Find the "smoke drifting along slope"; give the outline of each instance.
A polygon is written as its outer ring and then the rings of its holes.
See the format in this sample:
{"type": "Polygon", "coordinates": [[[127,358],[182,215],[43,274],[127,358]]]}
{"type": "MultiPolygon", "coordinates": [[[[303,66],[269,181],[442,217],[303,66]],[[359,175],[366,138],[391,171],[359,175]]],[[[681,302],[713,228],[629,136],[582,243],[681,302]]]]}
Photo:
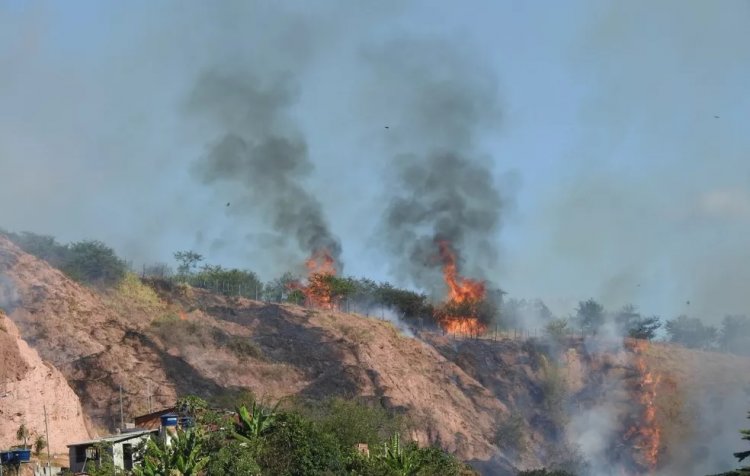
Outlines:
{"type": "Polygon", "coordinates": [[[477,143],[479,136],[499,123],[499,104],[493,75],[476,60],[442,42],[394,41],[377,50],[369,50],[365,55],[379,89],[378,100],[389,106],[387,114],[392,124],[389,140],[393,155],[389,163],[388,195],[390,200],[382,220],[383,243],[392,256],[393,275],[408,277],[414,285],[433,291],[443,289],[437,240],[446,240],[459,254],[459,266],[463,266],[462,272],[483,278],[489,277],[498,268],[498,254],[495,241],[506,202],[493,179],[492,158],[479,153],[477,143]]]}
{"type": "Polygon", "coordinates": [[[341,244],[329,229],[319,201],[305,189],[303,181],[313,168],[308,156],[306,140],[287,115],[288,108],[296,101],[297,94],[291,80],[284,78],[263,81],[251,74],[221,74],[213,72],[203,75],[198,81],[189,102],[189,111],[214,121],[223,132],[219,138],[209,145],[206,155],[195,164],[194,171],[203,182],[227,190],[231,200],[227,205],[240,215],[260,213],[267,219],[282,241],[292,238],[299,249],[309,255],[323,249],[328,251],[340,268],[341,244]]]}

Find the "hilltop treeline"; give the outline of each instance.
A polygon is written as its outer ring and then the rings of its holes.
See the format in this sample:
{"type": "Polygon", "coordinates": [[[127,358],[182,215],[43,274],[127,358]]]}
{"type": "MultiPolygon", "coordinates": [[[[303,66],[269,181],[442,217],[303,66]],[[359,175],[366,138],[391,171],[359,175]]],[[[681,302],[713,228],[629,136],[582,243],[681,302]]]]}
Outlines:
{"type": "MultiPolygon", "coordinates": [[[[593,299],[581,301],[571,314],[565,317],[556,317],[541,300],[510,299],[503,302],[500,291],[495,291],[486,303],[482,303],[485,322],[498,329],[543,329],[547,334],[558,337],[570,334],[620,336],[642,339],[661,339],[690,348],[723,351],[750,356],[750,317],[743,315],[726,315],[718,327],[706,323],[698,317],[681,315],[669,320],[643,313],[634,306],[626,305],[616,310],[609,310],[593,299]]],[[[304,304],[305,296],[295,284],[303,278],[288,273],[264,283],[255,272],[206,263],[203,256],[193,251],[174,252],[176,267],[164,262],[144,266],[138,273],[144,278],[177,281],[227,295],[235,295],[272,302],[304,304]]],[[[27,232],[13,233],[0,230],[0,234],[4,235],[25,251],[45,260],[75,280],[87,285],[108,287],[118,284],[130,270],[127,263],[102,242],[90,240],[61,244],[54,237],[27,232]]],[[[333,304],[341,310],[369,315],[391,315],[414,325],[434,325],[438,305],[426,294],[363,278],[324,275],[319,277],[331,295],[333,304]]]]}
{"type": "Polygon", "coordinates": [[[28,232],[12,233],[0,230],[0,234],[5,236],[26,252],[44,260],[76,281],[89,285],[107,287],[119,283],[124,277],[128,269],[127,263],[116,255],[115,251],[103,243],[95,240],[85,240],[62,245],[52,236],[40,235],[28,232]]]}

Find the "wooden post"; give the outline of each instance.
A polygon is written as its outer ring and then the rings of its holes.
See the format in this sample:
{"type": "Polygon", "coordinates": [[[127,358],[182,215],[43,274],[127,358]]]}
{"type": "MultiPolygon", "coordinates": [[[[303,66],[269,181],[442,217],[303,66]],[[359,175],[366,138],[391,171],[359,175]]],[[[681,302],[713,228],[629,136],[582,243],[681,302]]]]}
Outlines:
{"type": "Polygon", "coordinates": [[[47,452],[47,475],[51,476],[51,462],[50,447],[50,443],[48,429],[47,414],[46,409],[46,405],[43,406],[45,423],[45,428],[47,452]]]}

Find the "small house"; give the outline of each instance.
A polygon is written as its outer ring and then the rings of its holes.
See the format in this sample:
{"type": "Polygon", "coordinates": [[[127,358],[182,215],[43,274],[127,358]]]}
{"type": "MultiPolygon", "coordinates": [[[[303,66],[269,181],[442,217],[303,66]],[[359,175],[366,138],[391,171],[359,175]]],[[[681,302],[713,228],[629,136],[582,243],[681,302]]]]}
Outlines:
{"type": "Polygon", "coordinates": [[[159,429],[149,429],[147,430],[138,430],[76,443],[69,445],[69,462],[70,470],[75,473],[85,473],[86,468],[99,463],[101,459],[100,451],[108,451],[113,461],[114,466],[122,470],[132,470],[133,462],[138,459],[136,453],[140,447],[144,445],[151,436],[158,433],[159,429]]]}

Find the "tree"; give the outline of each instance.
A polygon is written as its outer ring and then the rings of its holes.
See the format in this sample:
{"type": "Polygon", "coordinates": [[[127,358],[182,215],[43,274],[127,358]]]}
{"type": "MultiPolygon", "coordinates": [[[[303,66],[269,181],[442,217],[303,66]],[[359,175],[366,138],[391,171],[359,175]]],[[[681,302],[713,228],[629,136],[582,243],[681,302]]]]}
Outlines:
{"type": "Polygon", "coordinates": [[[683,345],[690,348],[708,349],[714,346],[717,336],[717,329],[711,326],[707,326],[698,318],[692,318],[682,315],[673,320],[667,321],[665,328],[671,342],[683,345]]]}
{"type": "Polygon", "coordinates": [[[186,276],[192,274],[199,262],[203,261],[203,256],[192,250],[188,250],[186,251],[179,251],[174,253],[173,255],[178,264],[177,270],[179,275],[186,276]]]}
{"type": "Polygon", "coordinates": [[[267,283],[263,287],[263,296],[265,300],[273,302],[283,302],[285,299],[300,305],[304,298],[303,292],[301,301],[290,299],[290,294],[296,289],[293,289],[293,284],[299,282],[299,278],[295,276],[291,273],[287,272],[280,277],[267,283]]]}
{"type": "Polygon", "coordinates": [[[578,308],[576,310],[576,321],[584,334],[590,333],[595,336],[604,323],[605,318],[604,307],[593,299],[588,300],[579,302],[578,308]]]}
{"type": "Polygon", "coordinates": [[[656,335],[657,330],[662,326],[661,319],[657,316],[652,316],[650,317],[644,317],[632,324],[632,325],[628,330],[628,336],[635,339],[652,340],[656,335]]]}
{"type": "Polygon", "coordinates": [[[642,316],[634,305],[630,304],[624,306],[621,310],[616,313],[614,319],[617,326],[622,335],[637,339],[652,340],[655,336],[657,330],[662,326],[660,318],[656,316],[646,317],[642,316]]]}
{"type": "Polygon", "coordinates": [[[344,472],[346,456],[341,450],[335,436],[322,430],[316,423],[309,420],[297,413],[279,413],[268,429],[263,434],[261,441],[257,446],[255,459],[263,470],[263,474],[285,476],[315,474],[340,474],[344,472]]]}
{"type": "Polygon", "coordinates": [[[169,445],[163,440],[149,439],[146,445],[142,464],[133,468],[133,475],[138,476],[194,476],[199,475],[210,459],[203,454],[203,434],[198,430],[186,430],[178,429],[172,437],[169,445]]]}
{"type": "Polygon", "coordinates": [[[38,456],[40,455],[43,450],[47,447],[47,443],[45,437],[42,435],[38,435],[40,436],[37,436],[34,442],[34,453],[38,456]]]}
{"type": "Polygon", "coordinates": [[[725,351],[742,355],[750,355],[750,318],[743,315],[730,315],[723,318],[719,341],[720,348],[725,351]]]}
{"type": "Polygon", "coordinates": [[[323,431],[334,434],[339,442],[342,450],[353,448],[359,443],[365,443],[372,447],[376,446],[384,438],[393,433],[403,430],[403,419],[379,406],[371,406],[355,401],[347,400],[340,398],[332,398],[320,404],[311,406],[308,411],[323,431]]]}
{"type": "Polygon", "coordinates": [[[176,402],[175,406],[178,412],[191,417],[195,418],[208,409],[208,403],[203,399],[194,395],[186,395],[186,396],[179,398],[176,402]]]}
{"type": "Polygon", "coordinates": [[[31,435],[30,431],[26,425],[23,422],[18,428],[16,432],[16,439],[19,441],[23,441],[23,447],[28,449],[28,440],[31,435]]]}
{"type": "Polygon", "coordinates": [[[206,467],[206,472],[207,476],[220,476],[233,475],[252,476],[261,474],[261,469],[255,460],[252,453],[253,449],[238,441],[230,441],[225,443],[216,451],[209,453],[209,461],[206,467]]]}
{"type": "Polygon", "coordinates": [[[77,281],[91,285],[112,286],[118,283],[124,278],[127,271],[127,264],[117,256],[113,250],[100,241],[80,241],[70,245],[68,254],[61,268],[64,273],[77,281]]]}
{"type": "Polygon", "coordinates": [[[555,341],[559,342],[563,339],[568,335],[570,330],[568,326],[568,319],[555,319],[549,322],[545,327],[545,331],[546,335],[555,341]]]}

